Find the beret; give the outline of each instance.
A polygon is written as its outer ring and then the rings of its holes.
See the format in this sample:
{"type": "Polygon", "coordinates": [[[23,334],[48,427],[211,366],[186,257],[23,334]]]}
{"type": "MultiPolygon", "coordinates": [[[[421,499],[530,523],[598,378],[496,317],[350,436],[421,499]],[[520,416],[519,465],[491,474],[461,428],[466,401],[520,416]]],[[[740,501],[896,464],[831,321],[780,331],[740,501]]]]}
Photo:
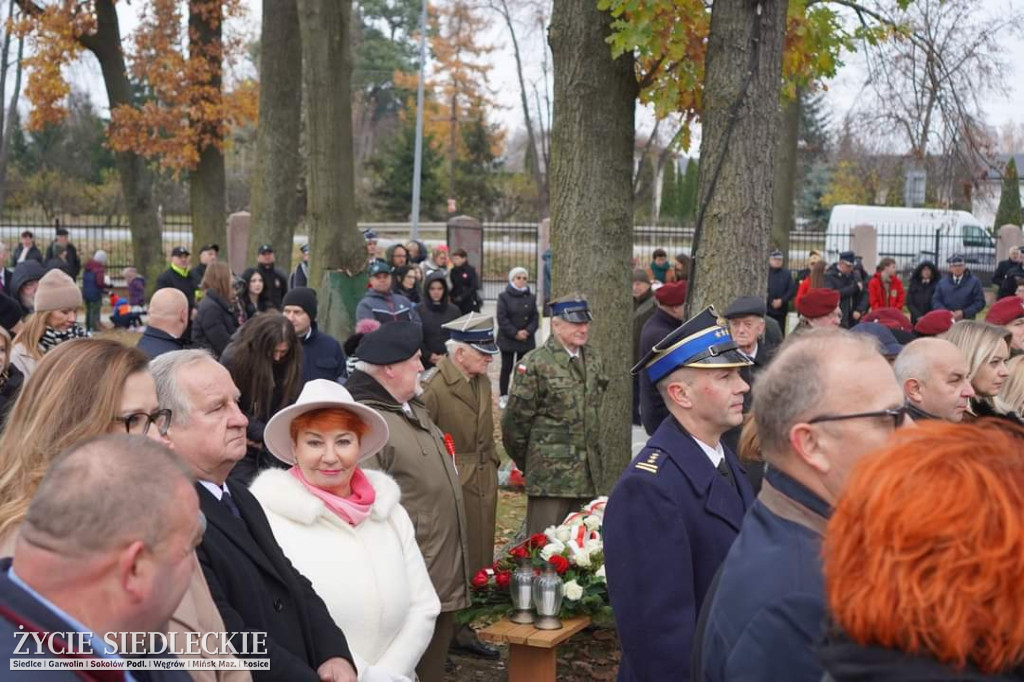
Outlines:
{"type": "Polygon", "coordinates": [[[734,300],[726,310],[723,316],[725,319],[729,319],[746,316],[752,316],[765,317],[767,310],[764,298],[753,296],[741,296],[734,300]]]}
{"type": "Polygon", "coordinates": [[[685,303],[688,289],[688,283],[685,279],[666,284],[656,289],[655,296],[658,302],[667,306],[677,306],[685,303]]]}
{"type": "Polygon", "coordinates": [[[985,320],[990,323],[1001,326],[1006,325],[1019,318],[1024,317],[1024,302],[1016,296],[1009,296],[998,300],[992,305],[987,314],[985,320]]]}
{"type": "Polygon", "coordinates": [[[422,342],[422,328],[420,324],[406,321],[397,321],[382,325],[378,330],[365,334],[360,340],[355,353],[356,357],[360,360],[374,365],[386,365],[399,363],[409,359],[420,349],[422,342]]]}
{"type": "Polygon", "coordinates": [[[953,313],[948,310],[934,310],[919,318],[914,328],[915,333],[920,337],[925,336],[935,336],[946,332],[952,327],[955,321],[953,313]]]}
{"type": "Polygon", "coordinates": [[[809,319],[819,318],[831,314],[839,305],[840,295],[837,290],[822,288],[816,288],[809,290],[797,303],[796,307],[799,314],[809,319]]]}
{"type": "Polygon", "coordinates": [[[911,332],[913,329],[913,325],[910,320],[902,311],[895,308],[888,307],[874,310],[865,315],[861,322],[877,322],[893,330],[899,330],[905,332],[911,332]]]}

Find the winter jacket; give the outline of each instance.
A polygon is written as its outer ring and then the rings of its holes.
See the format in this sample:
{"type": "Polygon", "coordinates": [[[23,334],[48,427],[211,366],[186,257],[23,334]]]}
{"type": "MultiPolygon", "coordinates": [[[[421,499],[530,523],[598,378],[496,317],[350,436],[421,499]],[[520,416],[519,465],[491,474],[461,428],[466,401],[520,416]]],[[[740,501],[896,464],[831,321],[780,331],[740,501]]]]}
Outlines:
{"type": "Polygon", "coordinates": [[[22,386],[25,378],[18,368],[10,364],[6,371],[6,377],[0,377],[0,430],[4,426],[9,411],[13,405],[22,386]]]}
{"type": "MultiPolygon", "coordinates": [[[[669,413],[661,396],[656,387],[649,379],[645,370],[640,372],[640,408],[642,424],[648,435],[653,435],[669,413]]],[[[651,348],[681,324],[680,320],[670,315],[661,308],[657,308],[652,316],[645,324],[641,332],[640,342],[638,353],[640,357],[644,356],[651,348]]]]}
{"type": "Polygon", "coordinates": [[[447,351],[445,343],[450,337],[450,333],[441,326],[456,319],[462,314],[457,306],[448,302],[448,287],[444,274],[440,271],[436,271],[426,277],[424,285],[424,301],[418,308],[423,328],[422,354],[421,359],[425,369],[433,367],[434,363],[430,361],[431,354],[445,355],[447,351]],[[429,300],[429,285],[435,281],[440,281],[445,287],[445,292],[439,304],[429,300]]]}
{"type": "Polygon", "coordinates": [[[93,259],[89,259],[85,265],[85,272],[83,276],[82,285],[83,299],[88,302],[100,302],[107,285],[104,265],[93,259]]]}
{"type": "Polygon", "coordinates": [[[44,262],[44,269],[48,272],[55,269],[58,269],[71,276],[72,272],[72,268],[68,262],[58,257],[53,257],[44,262]]]}
{"type": "Polygon", "coordinates": [[[303,365],[302,374],[302,383],[317,379],[325,379],[331,381],[337,381],[347,376],[346,365],[346,357],[339,343],[330,335],[320,332],[314,321],[309,331],[301,340],[303,365]]]}
{"type": "Polygon", "coordinates": [[[166,288],[175,288],[182,292],[185,296],[188,304],[189,325],[182,338],[191,339],[192,313],[196,306],[195,292],[199,285],[193,279],[190,274],[182,275],[172,267],[170,267],[159,275],[156,281],[155,290],[166,288]]]}
{"type": "Polygon", "coordinates": [[[1013,271],[1022,267],[1022,263],[1007,259],[999,262],[992,276],[992,283],[998,287],[1002,286],[1007,276],[1013,271]]]}
{"type": "Polygon", "coordinates": [[[363,298],[357,305],[356,314],[357,321],[364,319],[375,319],[382,324],[398,321],[410,321],[421,323],[420,317],[412,302],[408,299],[401,295],[392,293],[382,294],[373,289],[368,289],[363,298]]]}
{"type": "Polygon", "coordinates": [[[0,324],[9,334],[12,338],[16,335],[13,330],[21,320],[25,313],[19,302],[10,296],[4,294],[0,294],[0,324]]]}
{"type": "Polygon", "coordinates": [[[137,276],[129,282],[127,286],[128,292],[128,299],[131,306],[140,306],[145,305],[145,278],[141,276],[137,276]]]}
{"type": "Polygon", "coordinates": [[[867,312],[868,306],[868,298],[865,283],[856,270],[847,275],[840,272],[836,264],[832,264],[825,272],[825,284],[827,288],[838,290],[840,294],[840,307],[842,314],[842,326],[848,328],[853,324],[853,312],[857,311],[863,313],[867,312]],[[863,287],[858,287],[859,282],[863,287]]]}
{"type": "MultiPolygon", "coordinates": [[[[65,259],[68,266],[66,270],[73,280],[77,278],[82,269],[81,261],[76,248],[73,244],[69,243],[65,245],[65,259]]],[[[54,248],[57,242],[52,242],[47,248],[44,260],[48,261],[56,257],[54,248]]]]}
{"type": "Polygon", "coordinates": [[[416,542],[415,529],[407,511],[399,504],[401,492],[397,483],[384,472],[369,470],[364,472],[376,494],[369,517],[355,527],[342,520],[288,471],[267,469],[253,483],[250,489],[264,510],[273,533],[293,566],[312,583],[313,590],[322,598],[334,622],[344,633],[362,679],[370,667],[414,679],[415,668],[430,642],[441,605],[416,542]]]}
{"type": "Polygon", "coordinates": [[[136,347],[153,359],[165,353],[181,350],[185,348],[183,341],[170,335],[170,334],[151,325],[148,325],[136,347]]]}
{"type": "MultiPolygon", "coordinates": [[[[1005,273],[999,284],[997,298],[1002,298],[1015,295],[1018,284],[1018,280],[1024,279],[1024,264],[1013,264],[1005,273]]],[[[995,277],[992,282],[995,283],[995,277]]]]}
{"type": "Polygon", "coordinates": [[[290,277],[289,288],[293,289],[297,287],[308,287],[309,267],[308,262],[300,261],[295,270],[290,277]]]}
{"type": "Polygon", "coordinates": [[[379,411],[389,426],[389,441],[379,452],[362,463],[364,470],[377,469],[389,474],[401,488],[401,503],[409,515],[416,534],[416,540],[444,613],[456,611],[470,606],[468,551],[468,530],[460,481],[453,461],[444,444],[442,431],[431,421],[424,404],[415,398],[408,403],[411,415],[403,411],[402,407],[373,377],[356,370],[344,384],[355,400],[379,411]]]}
{"type": "MultiPolygon", "coordinates": [[[[281,310],[283,298],[288,289],[287,276],[271,264],[267,265],[259,264],[254,269],[262,276],[264,283],[264,287],[261,297],[266,303],[267,307],[277,310],[281,310]]],[[[243,274],[243,279],[250,279],[243,274]]]]}
{"type": "Polygon", "coordinates": [[[193,325],[192,336],[193,343],[198,347],[210,349],[215,357],[219,358],[230,341],[232,336],[239,327],[238,318],[231,305],[227,302],[214,289],[207,289],[203,298],[199,303],[197,315],[193,325]]]}
{"type": "Polygon", "coordinates": [[[496,321],[498,332],[496,341],[499,349],[505,352],[514,352],[521,356],[536,347],[535,336],[539,323],[536,296],[528,289],[522,292],[507,284],[505,291],[498,296],[496,312],[496,321]],[[527,339],[521,340],[515,338],[516,333],[525,328],[529,333],[527,339]]]}
{"type": "Polygon", "coordinates": [[[911,276],[906,300],[906,304],[909,311],[912,323],[916,324],[917,320],[932,310],[932,301],[938,282],[937,276],[938,270],[933,262],[925,261],[918,265],[911,276]],[[929,268],[934,276],[926,283],[920,278],[924,268],[929,268]]]}
{"type": "Polygon", "coordinates": [[[939,281],[932,299],[932,309],[941,309],[953,311],[962,310],[964,319],[973,319],[986,305],[983,288],[979,279],[968,270],[965,271],[959,283],[955,283],[952,275],[948,274],[939,281]]]}
{"type": "Polygon", "coordinates": [[[449,275],[451,286],[451,300],[460,310],[463,315],[471,312],[479,312],[482,302],[478,293],[481,285],[475,268],[467,262],[460,266],[452,268],[449,275]]]}
{"type": "Polygon", "coordinates": [[[770,268],[768,280],[767,313],[773,317],[784,319],[789,309],[789,302],[796,296],[797,286],[789,270],[784,268],[770,268]],[[782,299],[782,306],[776,309],[771,306],[774,299],[782,299]]]}
{"type": "Polygon", "coordinates": [[[868,282],[869,307],[872,311],[882,308],[894,308],[902,311],[906,298],[906,294],[902,282],[898,276],[893,274],[889,282],[889,295],[886,299],[884,283],[880,273],[875,273],[868,282]]]}
{"type": "Polygon", "coordinates": [[[44,276],[46,272],[41,263],[34,260],[27,260],[27,261],[15,267],[12,275],[9,295],[25,308],[25,314],[32,312],[33,308],[22,303],[20,293],[22,288],[28,283],[39,280],[44,276]]]}
{"type": "MultiPolygon", "coordinates": [[[[35,261],[42,265],[44,261],[41,251],[34,244],[29,247],[27,255],[24,262],[35,261]]],[[[20,242],[15,249],[12,256],[11,265],[12,268],[16,268],[20,263],[19,263],[21,255],[24,250],[24,246],[20,242]]]]}

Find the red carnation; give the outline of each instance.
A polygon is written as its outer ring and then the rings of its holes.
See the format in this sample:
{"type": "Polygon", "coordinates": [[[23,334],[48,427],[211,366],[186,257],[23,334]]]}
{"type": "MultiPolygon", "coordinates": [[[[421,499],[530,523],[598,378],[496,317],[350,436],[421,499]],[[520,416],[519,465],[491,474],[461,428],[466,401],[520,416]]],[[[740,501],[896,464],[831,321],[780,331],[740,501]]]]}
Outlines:
{"type": "Polygon", "coordinates": [[[496,586],[500,589],[507,589],[510,583],[511,575],[509,571],[501,571],[496,573],[495,580],[496,586]]]}
{"type": "Polygon", "coordinates": [[[528,558],[530,555],[529,551],[524,545],[520,545],[511,549],[510,552],[511,556],[516,559],[528,558]]]}
{"type": "Polygon", "coordinates": [[[448,454],[454,458],[456,453],[454,441],[450,433],[444,433],[444,443],[447,450],[448,454]]]}
{"type": "Polygon", "coordinates": [[[547,561],[555,567],[557,574],[563,574],[569,569],[569,561],[564,557],[560,555],[554,555],[547,561]]]}
{"type": "Polygon", "coordinates": [[[481,569],[473,577],[471,583],[474,588],[481,589],[487,586],[489,578],[485,570],[481,569]]]}
{"type": "Polygon", "coordinates": [[[529,540],[529,546],[532,548],[541,548],[545,546],[548,542],[547,536],[543,533],[536,533],[531,536],[529,540]]]}

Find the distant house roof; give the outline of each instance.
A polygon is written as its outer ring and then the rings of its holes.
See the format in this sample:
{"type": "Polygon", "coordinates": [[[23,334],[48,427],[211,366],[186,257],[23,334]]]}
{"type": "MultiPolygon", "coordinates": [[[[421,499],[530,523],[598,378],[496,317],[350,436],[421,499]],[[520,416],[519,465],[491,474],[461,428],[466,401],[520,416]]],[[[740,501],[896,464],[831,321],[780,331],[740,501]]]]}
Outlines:
{"type": "MultiPolygon", "coordinates": [[[[1002,174],[1011,156],[1008,154],[998,154],[993,157],[991,165],[985,163],[985,172],[983,177],[985,180],[998,181],[1002,181],[1002,174]]],[[[1018,178],[1024,173],[1024,153],[1016,153],[1012,155],[1018,171],[1018,178]]]]}

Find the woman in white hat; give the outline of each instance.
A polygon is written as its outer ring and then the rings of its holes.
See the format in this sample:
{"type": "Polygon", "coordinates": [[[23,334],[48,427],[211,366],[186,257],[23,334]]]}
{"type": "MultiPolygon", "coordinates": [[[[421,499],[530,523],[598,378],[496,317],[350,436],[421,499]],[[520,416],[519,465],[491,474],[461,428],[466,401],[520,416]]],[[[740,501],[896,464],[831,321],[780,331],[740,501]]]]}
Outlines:
{"type": "Polygon", "coordinates": [[[287,470],[269,469],[260,474],[250,488],[265,510],[276,539],[297,570],[309,579],[348,641],[362,681],[415,679],[415,668],[430,641],[441,605],[429,578],[410,518],[399,502],[401,490],[393,479],[381,472],[361,469],[359,463],[379,451],[389,440],[387,423],[375,410],[357,403],[340,384],[323,379],[307,382],[295,404],[278,412],[265,427],[264,441],[269,452],[292,467],[287,470]]]}

